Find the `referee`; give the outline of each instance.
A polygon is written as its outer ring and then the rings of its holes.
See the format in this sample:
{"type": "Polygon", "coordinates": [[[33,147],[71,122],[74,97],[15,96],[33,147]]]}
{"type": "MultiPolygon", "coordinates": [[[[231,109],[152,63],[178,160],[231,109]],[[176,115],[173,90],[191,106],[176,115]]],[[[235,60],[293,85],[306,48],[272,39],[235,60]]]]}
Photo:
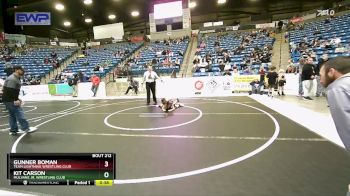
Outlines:
{"type": "Polygon", "coordinates": [[[150,103],[150,91],[152,91],[153,98],[154,104],[155,105],[157,104],[156,93],[156,79],[160,79],[160,78],[157,74],[157,73],[153,71],[152,66],[148,66],[148,68],[146,72],[144,73],[142,85],[145,81],[146,82],[147,98],[147,105],[151,104],[150,103]]]}
{"type": "Polygon", "coordinates": [[[22,129],[23,132],[32,132],[36,130],[38,128],[33,127],[29,127],[29,122],[25,119],[22,108],[21,109],[22,102],[23,101],[18,98],[20,91],[21,85],[20,78],[24,76],[24,69],[20,66],[15,66],[14,69],[14,73],[8,77],[5,81],[3,88],[3,93],[2,100],[9,114],[10,135],[17,135],[15,134],[20,133],[18,127],[17,122],[17,120],[20,125],[22,129]]]}

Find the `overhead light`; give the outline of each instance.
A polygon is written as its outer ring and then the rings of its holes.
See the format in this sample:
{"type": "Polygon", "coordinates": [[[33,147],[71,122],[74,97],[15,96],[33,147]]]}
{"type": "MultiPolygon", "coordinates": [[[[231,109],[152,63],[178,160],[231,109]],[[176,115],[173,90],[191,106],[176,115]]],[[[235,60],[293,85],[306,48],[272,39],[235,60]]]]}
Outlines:
{"type": "Polygon", "coordinates": [[[226,3],[226,0],[218,0],[218,2],[217,0],[218,4],[222,4],[226,3]]]}
{"type": "Polygon", "coordinates": [[[193,8],[196,7],[197,3],[196,5],[196,2],[190,2],[189,4],[189,8],[193,8]]]}
{"type": "Polygon", "coordinates": [[[63,4],[59,3],[58,2],[55,6],[56,9],[60,11],[64,10],[64,8],[65,8],[63,4]]]}
{"type": "Polygon", "coordinates": [[[132,10],[131,15],[135,17],[139,16],[139,12],[137,11],[133,11],[132,10]]]}
{"type": "Polygon", "coordinates": [[[87,23],[91,23],[92,21],[92,19],[90,18],[86,18],[85,21],[87,23]]]}
{"type": "Polygon", "coordinates": [[[110,19],[115,19],[116,17],[116,15],[112,14],[107,17],[110,19]]]}
{"type": "Polygon", "coordinates": [[[71,26],[71,22],[67,21],[66,20],[63,24],[65,25],[63,26],[71,26]]]}
{"type": "Polygon", "coordinates": [[[88,5],[92,4],[92,0],[84,0],[84,4],[88,5]]]}

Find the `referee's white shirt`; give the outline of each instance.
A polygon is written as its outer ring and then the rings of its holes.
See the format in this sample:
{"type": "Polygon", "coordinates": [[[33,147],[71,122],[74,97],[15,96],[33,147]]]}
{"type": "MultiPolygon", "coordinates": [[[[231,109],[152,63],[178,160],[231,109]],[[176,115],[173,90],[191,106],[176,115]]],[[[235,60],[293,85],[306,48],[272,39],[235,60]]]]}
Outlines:
{"type": "Polygon", "coordinates": [[[156,72],[153,71],[149,72],[151,71],[146,71],[144,74],[144,81],[147,82],[152,83],[150,82],[155,82],[156,79],[159,79],[159,77],[156,72]]]}

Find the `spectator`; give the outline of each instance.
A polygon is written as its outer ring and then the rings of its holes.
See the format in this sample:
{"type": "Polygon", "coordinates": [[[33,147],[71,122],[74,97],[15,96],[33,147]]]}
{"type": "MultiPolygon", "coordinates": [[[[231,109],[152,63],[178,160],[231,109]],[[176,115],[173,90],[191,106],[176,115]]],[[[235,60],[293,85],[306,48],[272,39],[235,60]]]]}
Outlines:
{"type": "Polygon", "coordinates": [[[53,50],[51,53],[51,58],[55,60],[56,60],[58,56],[57,53],[53,50]]]}
{"type": "Polygon", "coordinates": [[[320,71],[321,83],[327,90],[327,99],[332,117],[336,127],[338,133],[348,153],[350,153],[350,90],[350,57],[337,57],[330,60],[323,64],[320,71]]]}
{"type": "Polygon", "coordinates": [[[279,72],[278,87],[278,93],[279,97],[280,95],[284,96],[285,95],[284,92],[284,87],[286,83],[286,79],[285,77],[284,70],[280,70],[279,72]]]}
{"type": "Polygon", "coordinates": [[[304,94],[303,95],[304,100],[314,100],[309,96],[311,96],[311,92],[313,92],[314,81],[315,77],[316,73],[315,75],[314,67],[312,64],[308,63],[303,66],[301,77],[303,89],[304,94]]]}
{"type": "Polygon", "coordinates": [[[258,72],[258,73],[260,77],[260,81],[259,79],[260,85],[264,85],[265,81],[265,78],[266,74],[264,66],[260,66],[260,68],[258,72]]]}
{"type": "Polygon", "coordinates": [[[257,79],[254,79],[251,83],[250,81],[251,91],[249,91],[249,95],[254,94],[262,94],[261,87],[259,79],[255,78],[257,79]]]}
{"type": "Polygon", "coordinates": [[[25,119],[22,108],[22,101],[19,97],[20,89],[21,87],[20,78],[24,76],[24,70],[23,68],[19,66],[15,66],[14,69],[14,73],[9,76],[6,80],[3,86],[3,91],[2,100],[5,107],[8,112],[9,120],[10,131],[9,134],[12,135],[16,135],[19,131],[17,123],[18,122],[24,132],[31,132],[37,130],[37,128],[33,127],[29,127],[29,122],[25,119]]]}
{"type": "Polygon", "coordinates": [[[266,77],[268,78],[268,90],[269,88],[268,95],[269,97],[273,98],[273,92],[275,87],[276,87],[278,75],[276,71],[275,72],[276,68],[275,66],[271,66],[269,72],[268,72],[266,77]]]}
{"type": "Polygon", "coordinates": [[[49,58],[47,57],[45,57],[44,62],[44,64],[49,64],[50,62],[49,58]]]}
{"type": "Polygon", "coordinates": [[[101,82],[99,77],[94,73],[91,78],[92,85],[91,90],[93,93],[93,97],[96,97],[96,93],[97,93],[100,82],[101,82]]]}
{"type": "Polygon", "coordinates": [[[316,80],[317,84],[316,97],[318,97],[322,95],[322,94],[325,95],[325,90],[321,84],[320,81],[320,68],[322,65],[323,64],[328,61],[328,54],[324,53],[326,54],[323,54],[321,58],[318,61],[318,63],[315,68],[316,80]]]}
{"type": "Polygon", "coordinates": [[[74,77],[68,80],[68,85],[72,87],[73,91],[73,95],[71,96],[76,97],[78,96],[78,83],[79,79],[77,74],[75,74],[72,76],[74,77]]]}
{"type": "Polygon", "coordinates": [[[138,81],[134,80],[132,76],[130,76],[127,81],[129,82],[129,85],[125,93],[125,95],[127,95],[129,91],[130,90],[134,90],[134,91],[137,96],[138,92],[138,88],[139,84],[138,81]]]}

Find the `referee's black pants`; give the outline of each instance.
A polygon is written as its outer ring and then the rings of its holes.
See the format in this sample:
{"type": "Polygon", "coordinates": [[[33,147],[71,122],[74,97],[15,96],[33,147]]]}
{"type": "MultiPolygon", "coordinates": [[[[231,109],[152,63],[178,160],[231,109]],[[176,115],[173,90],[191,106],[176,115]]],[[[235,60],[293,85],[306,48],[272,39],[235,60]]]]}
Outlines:
{"type": "Polygon", "coordinates": [[[157,103],[155,88],[156,86],[156,82],[146,82],[147,99],[147,104],[151,103],[150,102],[150,91],[152,91],[153,99],[154,103],[157,103]]]}

